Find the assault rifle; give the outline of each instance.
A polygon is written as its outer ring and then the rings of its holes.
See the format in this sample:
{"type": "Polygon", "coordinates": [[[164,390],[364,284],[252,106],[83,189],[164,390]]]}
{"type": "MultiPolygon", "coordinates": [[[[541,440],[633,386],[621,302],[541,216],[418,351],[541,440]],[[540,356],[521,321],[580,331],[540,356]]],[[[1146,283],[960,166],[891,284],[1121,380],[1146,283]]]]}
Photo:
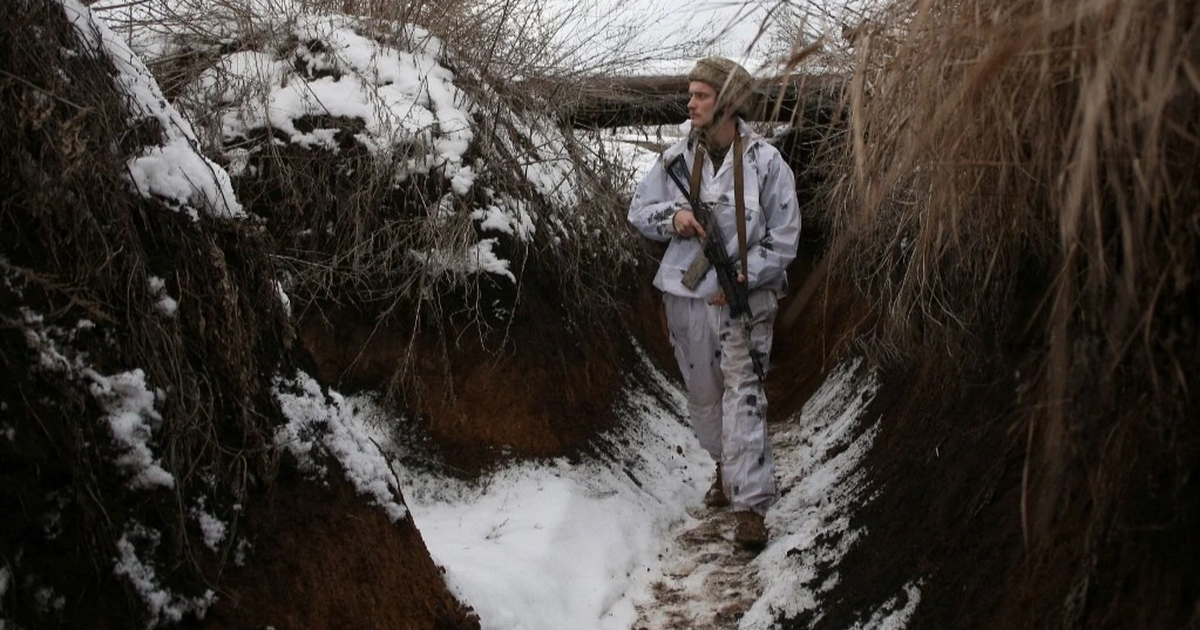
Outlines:
{"type": "MultiPolygon", "coordinates": [[[[750,345],[750,333],[753,317],[749,302],[749,291],[745,282],[739,281],[737,263],[730,256],[726,248],[726,243],[710,204],[699,200],[698,194],[691,211],[706,231],[706,236],[702,244],[702,256],[716,273],[718,282],[729,307],[731,319],[743,325],[747,338],[747,345],[750,345]]],[[[676,186],[690,202],[692,198],[689,189],[689,172],[682,153],[668,163],[665,170],[676,186]]],[[[761,353],[751,347],[750,354],[756,375],[761,383],[765,381],[765,373],[761,353]]],[[[707,271],[707,266],[703,266],[689,288],[693,288],[707,271]]],[[[688,269],[688,275],[693,275],[700,257],[688,269]]]]}

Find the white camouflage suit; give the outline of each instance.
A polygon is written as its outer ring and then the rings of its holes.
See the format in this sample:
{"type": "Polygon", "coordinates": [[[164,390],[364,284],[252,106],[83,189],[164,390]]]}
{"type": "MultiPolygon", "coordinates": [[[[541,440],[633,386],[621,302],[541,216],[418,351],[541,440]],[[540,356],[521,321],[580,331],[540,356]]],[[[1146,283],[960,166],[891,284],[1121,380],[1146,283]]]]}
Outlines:
{"type": "MultiPolygon", "coordinates": [[[[770,353],[778,297],[786,288],[786,269],[796,255],[800,230],[800,217],[793,173],[778,151],[738,119],[744,154],[744,187],[747,245],[747,277],[753,321],[749,341],[743,327],[730,319],[728,306],[715,306],[708,301],[720,290],[715,272],[710,270],[694,291],[680,283],[691,262],[701,251],[700,239],[677,237],[672,220],[676,211],[689,206],[686,198],[666,175],[665,165],[682,153],[691,174],[697,137],[688,121],[682,127],[689,137],[666,150],[641,182],[631,203],[628,219],[646,238],[669,242],[653,284],[663,292],[670,337],[687,390],[689,418],[699,442],[721,466],[724,489],[735,511],[751,510],[763,515],[777,498],[772,455],[766,429],[766,394],[754,371],[750,351],[754,347],[765,364],[770,353]]],[[[732,147],[714,174],[711,160],[702,154],[704,161],[700,200],[711,203],[731,258],[739,261],[734,192],[734,152],[732,147]]]]}

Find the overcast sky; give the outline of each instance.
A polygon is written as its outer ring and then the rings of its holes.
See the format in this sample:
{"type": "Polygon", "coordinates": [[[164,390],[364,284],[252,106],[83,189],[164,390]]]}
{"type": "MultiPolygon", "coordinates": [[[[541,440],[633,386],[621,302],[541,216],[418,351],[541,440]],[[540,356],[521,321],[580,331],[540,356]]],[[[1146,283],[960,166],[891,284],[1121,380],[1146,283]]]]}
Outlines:
{"type": "MultiPolygon", "coordinates": [[[[581,17],[576,31],[564,30],[564,36],[571,41],[586,39],[589,33],[600,31],[607,35],[595,39],[595,46],[616,46],[623,50],[634,48],[653,50],[687,42],[700,45],[704,54],[715,54],[738,59],[753,72],[761,61],[766,58],[773,43],[770,36],[759,36],[763,24],[777,22],[780,16],[796,11],[800,6],[813,7],[813,0],[693,0],[669,2],[665,0],[581,0],[551,0],[581,17]],[[631,47],[623,38],[631,35],[635,43],[631,47]]],[[[665,58],[648,65],[647,73],[685,71],[691,59],[675,59],[665,58]]]]}

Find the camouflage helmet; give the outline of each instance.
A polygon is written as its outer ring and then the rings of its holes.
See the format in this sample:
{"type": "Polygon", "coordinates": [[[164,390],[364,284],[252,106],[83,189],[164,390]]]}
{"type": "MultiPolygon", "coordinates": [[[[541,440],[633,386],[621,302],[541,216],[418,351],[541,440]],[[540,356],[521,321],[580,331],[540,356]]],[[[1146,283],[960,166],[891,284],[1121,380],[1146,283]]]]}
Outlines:
{"type": "Polygon", "coordinates": [[[740,64],[723,57],[709,57],[698,60],[688,76],[688,80],[702,82],[714,88],[718,93],[717,106],[718,110],[732,111],[743,116],[747,113],[753,102],[753,81],[750,74],[740,64]]]}

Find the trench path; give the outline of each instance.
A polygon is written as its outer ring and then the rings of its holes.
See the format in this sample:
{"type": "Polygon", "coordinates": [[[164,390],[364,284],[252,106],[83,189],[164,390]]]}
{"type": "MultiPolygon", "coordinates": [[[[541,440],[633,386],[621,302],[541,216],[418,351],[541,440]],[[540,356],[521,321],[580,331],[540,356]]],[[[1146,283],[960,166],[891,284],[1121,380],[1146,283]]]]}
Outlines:
{"type": "Polygon", "coordinates": [[[634,626],[634,630],[728,630],[737,628],[739,620],[762,594],[754,561],[757,552],[743,550],[733,543],[735,520],[730,508],[709,508],[701,504],[688,510],[690,520],[681,530],[665,553],[668,558],[662,569],[663,576],[651,585],[654,600],[637,606],[638,621],[634,626]]]}

